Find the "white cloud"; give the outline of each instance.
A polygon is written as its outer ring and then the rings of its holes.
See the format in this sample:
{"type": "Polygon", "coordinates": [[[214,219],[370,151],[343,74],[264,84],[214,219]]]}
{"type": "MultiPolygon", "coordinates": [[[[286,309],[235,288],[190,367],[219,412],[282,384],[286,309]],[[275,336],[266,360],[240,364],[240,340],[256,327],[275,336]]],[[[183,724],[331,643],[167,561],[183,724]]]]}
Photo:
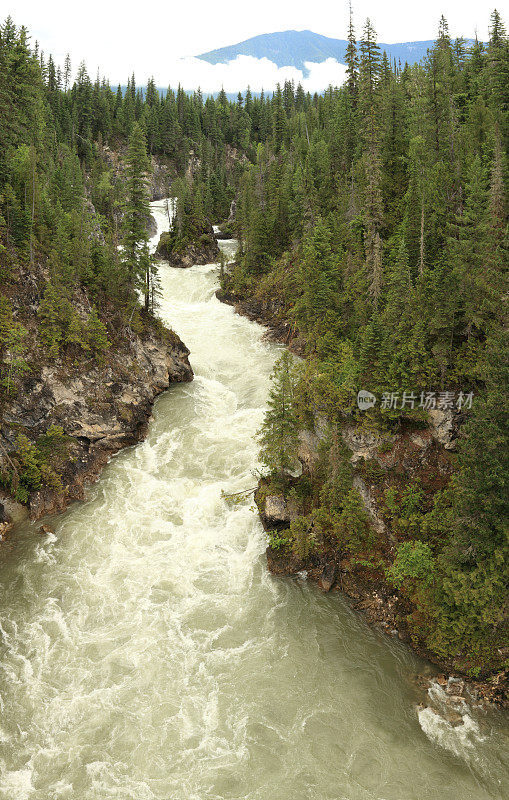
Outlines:
{"type": "Polygon", "coordinates": [[[304,77],[303,72],[293,67],[279,67],[267,58],[258,59],[251,56],[241,55],[226,64],[211,64],[195,57],[182,58],[166,65],[167,83],[175,88],[179,83],[185,90],[192,90],[200,87],[204,95],[220,91],[222,87],[228,93],[244,92],[249,85],[253,92],[259,92],[263,89],[271,92],[279,82],[282,86],[285,81],[294,81],[296,86],[300,81],[306,91],[319,92],[331,85],[339,85],[343,83],[346,70],[345,66],[330,58],[321,63],[305,62],[310,75],[304,77]]]}
{"type": "Polygon", "coordinates": [[[302,81],[305,90],[313,93],[322,91],[330,85],[335,86],[339,86],[344,83],[346,75],[346,66],[333,58],[329,58],[323,62],[319,63],[305,62],[306,66],[310,72],[309,76],[302,81]]]}
{"type": "MultiPolygon", "coordinates": [[[[95,76],[97,69],[114,84],[124,83],[134,71],[138,83],[143,84],[152,74],[159,86],[177,81],[182,67],[182,76],[197,74],[204,86],[207,79],[212,86],[220,85],[219,70],[195,65],[185,57],[185,68],[177,62],[179,58],[230,45],[259,34],[290,29],[308,29],[333,38],[346,38],[348,18],[348,4],[321,0],[257,0],[255,13],[239,13],[239,0],[195,0],[191,3],[156,0],[144,7],[134,0],[87,0],[85,14],[83,4],[60,0],[0,0],[0,21],[11,13],[16,24],[27,26],[33,40],[37,40],[47,56],[50,52],[58,63],[62,63],[66,53],[70,53],[74,69],[84,58],[91,76],[95,76]]],[[[407,0],[354,0],[354,16],[358,35],[366,15],[372,18],[380,42],[402,42],[434,38],[442,14],[449,20],[451,34],[472,37],[476,28],[481,39],[486,39],[490,7],[483,3],[463,0],[430,0],[410,6],[407,0]]],[[[311,91],[328,84],[328,77],[314,68],[307,84],[311,91]]],[[[274,83],[274,68],[259,64],[256,69],[260,82],[274,83]]],[[[237,65],[240,79],[229,84],[240,86],[245,79],[242,65],[237,65]]],[[[234,67],[227,67],[224,82],[229,81],[234,67]]]]}

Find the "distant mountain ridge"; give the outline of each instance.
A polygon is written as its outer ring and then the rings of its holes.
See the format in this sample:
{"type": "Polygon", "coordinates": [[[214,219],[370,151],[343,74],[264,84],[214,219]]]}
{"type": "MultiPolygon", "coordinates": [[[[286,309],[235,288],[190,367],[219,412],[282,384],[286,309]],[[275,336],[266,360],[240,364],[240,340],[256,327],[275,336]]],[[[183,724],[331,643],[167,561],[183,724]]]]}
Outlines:
{"type": "MultiPolygon", "coordinates": [[[[309,71],[304,62],[320,63],[331,57],[341,63],[345,63],[347,40],[330,38],[308,30],[302,31],[290,30],[259,35],[233,45],[213,50],[196,57],[211,64],[226,64],[241,55],[250,56],[260,59],[265,57],[280,67],[290,66],[300,70],[306,75],[309,71]]],[[[426,54],[428,49],[434,44],[433,40],[389,44],[379,43],[381,51],[385,50],[391,59],[412,64],[421,60],[426,54]]],[[[466,40],[467,47],[473,44],[473,40],[466,40]]]]}

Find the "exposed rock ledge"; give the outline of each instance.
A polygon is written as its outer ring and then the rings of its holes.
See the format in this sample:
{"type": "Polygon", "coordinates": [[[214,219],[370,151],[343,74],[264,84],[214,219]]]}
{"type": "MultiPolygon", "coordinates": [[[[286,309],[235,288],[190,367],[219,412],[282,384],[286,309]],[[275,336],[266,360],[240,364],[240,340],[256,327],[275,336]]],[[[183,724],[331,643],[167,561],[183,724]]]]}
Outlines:
{"type": "MultiPolygon", "coordinates": [[[[73,501],[83,499],[85,486],[95,480],[111,456],[123,447],[134,444],[144,437],[155,398],[174,383],[192,381],[193,374],[188,358],[189,351],[175,333],[154,328],[142,338],[135,336],[130,344],[108,354],[106,363],[100,367],[92,359],[73,368],[61,362],[42,366],[37,375],[32,374],[24,383],[24,390],[4,413],[0,441],[0,465],[2,469],[20,431],[34,442],[52,426],[60,426],[68,437],[65,457],[57,465],[63,489],[44,488],[31,494],[27,505],[30,518],[35,519],[64,510],[73,501]]],[[[6,532],[11,520],[15,523],[25,508],[4,495],[0,534],[6,532]]]]}
{"type": "Polygon", "coordinates": [[[200,230],[196,232],[191,241],[181,241],[176,232],[162,233],[156,251],[157,256],[167,261],[172,267],[187,268],[192,266],[216,263],[219,259],[220,252],[212,226],[207,223],[200,230]]]}

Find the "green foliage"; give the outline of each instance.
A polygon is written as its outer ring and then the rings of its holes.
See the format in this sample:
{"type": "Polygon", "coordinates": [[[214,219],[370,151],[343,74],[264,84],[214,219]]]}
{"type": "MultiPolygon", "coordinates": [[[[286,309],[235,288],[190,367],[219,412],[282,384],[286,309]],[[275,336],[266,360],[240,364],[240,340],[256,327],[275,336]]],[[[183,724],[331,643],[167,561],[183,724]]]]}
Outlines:
{"type": "MultiPolygon", "coordinates": [[[[190,184],[185,180],[177,180],[172,188],[175,198],[175,211],[170,231],[161,235],[158,247],[158,253],[164,257],[171,259],[173,255],[177,256],[185,251],[189,245],[200,245],[204,247],[214,247],[215,242],[210,221],[204,210],[203,183],[197,180],[190,184]]],[[[213,198],[209,196],[206,204],[214,204],[213,198]]]]}
{"type": "Polygon", "coordinates": [[[316,547],[316,541],[314,529],[314,521],[313,517],[298,516],[290,525],[289,534],[292,550],[299,559],[303,561],[307,560],[312,554],[316,547]]]}
{"type": "Polygon", "coordinates": [[[387,575],[392,582],[397,588],[401,588],[410,582],[410,584],[417,582],[422,583],[426,585],[433,581],[433,577],[435,570],[435,560],[430,547],[427,543],[419,541],[407,541],[399,545],[396,557],[393,563],[387,570],[387,575]]]}
{"type": "Polygon", "coordinates": [[[46,286],[45,293],[38,310],[40,323],[39,328],[39,335],[45,347],[48,356],[52,358],[58,357],[63,347],[67,345],[80,347],[84,352],[92,351],[96,356],[105,352],[110,345],[104,323],[100,320],[96,308],[92,308],[85,321],[81,319],[63,287],[51,283],[46,286]]]}
{"type": "Polygon", "coordinates": [[[54,465],[67,453],[68,439],[60,426],[51,426],[46,433],[34,443],[23,434],[19,435],[16,442],[16,449],[9,458],[9,466],[0,476],[0,482],[9,489],[20,503],[27,503],[32,492],[45,487],[49,488],[57,492],[63,491],[60,477],[54,465]]]}
{"type": "Polygon", "coordinates": [[[372,543],[374,538],[369,515],[363,502],[362,498],[357,490],[353,488],[349,490],[344,499],[344,504],[341,512],[335,521],[335,535],[338,541],[343,548],[350,553],[354,553],[369,547],[372,543]]]}
{"type": "Polygon", "coordinates": [[[12,305],[4,295],[0,295],[0,348],[1,370],[1,386],[7,398],[15,392],[16,379],[29,370],[29,366],[24,357],[27,331],[23,326],[14,320],[12,312],[12,305]]]}
{"type": "Polygon", "coordinates": [[[69,438],[65,434],[61,426],[53,425],[41,436],[37,440],[37,449],[42,459],[49,463],[52,459],[61,457],[66,454],[69,438]]]}
{"type": "Polygon", "coordinates": [[[277,473],[284,475],[290,473],[296,468],[296,453],[300,423],[298,416],[296,402],[296,391],[300,370],[292,356],[285,350],[276,363],[272,375],[272,386],[268,403],[268,408],[262,428],[259,434],[261,446],[260,459],[270,474],[277,473]]]}
{"type": "Polygon", "coordinates": [[[422,512],[425,494],[421,484],[413,482],[408,484],[402,488],[394,485],[387,487],[384,492],[382,512],[386,521],[390,524],[394,533],[400,538],[411,535],[418,536],[423,524],[423,516],[422,512]]]}
{"type": "Polygon", "coordinates": [[[267,532],[269,547],[276,552],[285,553],[292,549],[292,541],[291,536],[288,531],[284,530],[285,531],[269,531],[267,532]]]}
{"type": "Polygon", "coordinates": [[[123,250],[125,263],[130,282],[135,286],[143,290],[145,297],[145,309],[149,309],[151,294],[151,261],[148,251],[148,233],[147,224],[150,217],[149,199],[147,181],[147,176],[150,166],[147,155],[145,135],[140,124],[135,121],[129,138],[127,160],[127,200],[124,207],[123,228],[123,250]]]}
{"type": "Polygon", "coordinates": [[[96,353],[100,354],[106,351],[110,346],[105,325],[99,318],[96,308],[93,307],[86,322],[85,329],[85,336],[86,346],[96,353]]]}
{"type": "Polygon", "coordinates": [[[320,494],[321,503],[329,512],[340,513],[344,510],[345,499],[352,487],[353,471],[350,461],[350,452],[341,437],[339,430],[335,428],[332,432],[326,457],[326,476],[320,494]]]}

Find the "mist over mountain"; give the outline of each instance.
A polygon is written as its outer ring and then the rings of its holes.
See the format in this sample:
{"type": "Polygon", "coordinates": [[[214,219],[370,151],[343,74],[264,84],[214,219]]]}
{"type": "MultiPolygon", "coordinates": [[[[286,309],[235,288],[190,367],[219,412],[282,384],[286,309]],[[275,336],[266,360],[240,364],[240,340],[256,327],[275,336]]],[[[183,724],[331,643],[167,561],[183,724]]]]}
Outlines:
{"type": "MultiPolygon", "coordinates": [[[[266,58],[279,68],[292,67],[301,71],[305,76],[309,75],[308,62],[321,63],[329,59],[334,59],[341,64],[345,63],[347,40],[330,38],[307,30],[302,31],[288,30],[280,32],[269,33],[256,36],[239,43],[200,54],[196,57],[213,65],[227,64],[240,56],[248,56],[258,59],[266,58]]],[[[391,59],[412,64],[421,60],[433,44],[431,40],[389,44],[380,43],[381,50],[386,52],[391,59]]],[[[467,40],[467,47],[472,44],[473,40],[467,40]]]]}

